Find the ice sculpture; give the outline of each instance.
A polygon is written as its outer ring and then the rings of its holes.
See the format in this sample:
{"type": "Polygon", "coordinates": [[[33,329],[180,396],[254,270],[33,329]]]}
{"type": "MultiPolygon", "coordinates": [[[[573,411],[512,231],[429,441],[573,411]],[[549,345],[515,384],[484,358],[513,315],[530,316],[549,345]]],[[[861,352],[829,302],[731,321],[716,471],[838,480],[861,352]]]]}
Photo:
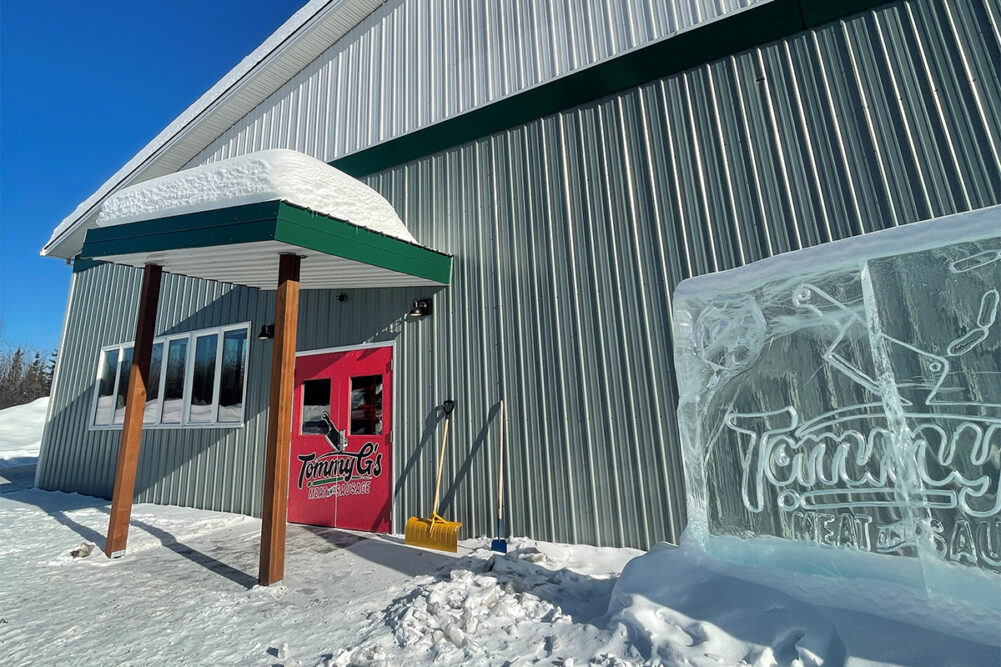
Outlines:
{"type": "Polygon", "coordinates": [[[937,594],[1001,599],[1001,298],[1001,207],[991,207],[782,255],[730,271],[681,282],[674,301],[680,424],[686,471],[690,535],[714,555],[844,575],[879,572],[921,584],[937,594]]]}

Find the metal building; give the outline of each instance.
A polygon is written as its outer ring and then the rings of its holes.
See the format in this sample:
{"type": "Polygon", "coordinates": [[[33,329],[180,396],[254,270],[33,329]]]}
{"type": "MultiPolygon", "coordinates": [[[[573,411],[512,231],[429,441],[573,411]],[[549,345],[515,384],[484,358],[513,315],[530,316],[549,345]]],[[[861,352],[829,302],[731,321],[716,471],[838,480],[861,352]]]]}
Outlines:
{"type": "MultiPolygon", "coordinates": [[[[682,463],[675,416],[670,309],[671,290],[683,278],[736,267],[764,257],[858,234],[1001,203],[1001,4],[996,0],[583,0],[424,2],[413,0],[313,0],[150,143],[57,228],[42,254],[74,260],[73,276],[37,477],[39,487],[110,497],[121,430],[120,379],[135,331],[141,270],[80,257],[104,200],[124,187],[193,167],[270,148],[293,148],[359,178],[387,198],[420,243],[452,256],[449,287],[343,288],[304,290],[299,311],[299,360],[332,348],[389,349],[392,370],[389,529],[399,532],[408,516],[428,513],[444,399],[457,401],[444,474],[443,514],[463,522],[463,537],[491,533],[496,500],[498,402],[504,398],[507,440],[505,497],[511,533],[549,540],[644,548],[659,540],[677,541],[685,521],[682,463]],[[415,299],[431,298],[431,314],[409,318],[415,299]]],[[[260,515],[271,344],[256,333],[275,319],[273,291],[164,273],[156,329],[163,376],[142,440],[135,499],[260,515]],[[175,398],[179,414],[166,410],[171,349],[178,350],[175,398]],[[211,347],[216,373],[198,378],[195,356],[211,347]],[[242,394],[224,367],[241,354],[242,394]],[[205,406],[192,399],[201,381],[212,398],[205,406]]],[[[313,403],[296,393],[296,411],[313,403]]]]}

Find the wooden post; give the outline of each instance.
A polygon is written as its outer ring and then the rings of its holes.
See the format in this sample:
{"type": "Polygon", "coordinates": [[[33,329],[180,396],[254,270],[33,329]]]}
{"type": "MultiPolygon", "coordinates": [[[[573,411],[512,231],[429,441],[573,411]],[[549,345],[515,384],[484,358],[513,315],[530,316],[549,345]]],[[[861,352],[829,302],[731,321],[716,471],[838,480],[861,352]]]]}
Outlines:
{"type": "Polygon", "coordinates": [[[132,361],[129,378],[124,419],[121,435],[105,551],[109,557],[118,557],[125,553],[133,499],[147,391],[162,272],[162,266],[146,264],[144,268],[132,361]]]}
{"type": "Polygon", "coordinates": [[[300,257],[288,253],[280,256],[273,345],[264,485],[260,561],[258,582],[265,586],[280,582],[284,576],[284,570],[293,385],[298,308],[300,257]]]}

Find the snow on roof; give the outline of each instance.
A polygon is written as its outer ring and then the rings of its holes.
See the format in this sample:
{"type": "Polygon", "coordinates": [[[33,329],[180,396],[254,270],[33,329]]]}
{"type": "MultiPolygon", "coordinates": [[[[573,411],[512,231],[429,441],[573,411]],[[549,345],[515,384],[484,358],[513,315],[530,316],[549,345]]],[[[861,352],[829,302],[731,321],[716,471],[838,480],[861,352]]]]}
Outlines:
{"type": "Polygon", "coordinates": [[[260,202],[279,200],[412,243],[417,243],[390,203],[370,187],[317,159],[293,150],[276,149],[258,152],[176,172],[122,189],[106,200],[97,219],[97,226],[103,227],[260,202]]]}

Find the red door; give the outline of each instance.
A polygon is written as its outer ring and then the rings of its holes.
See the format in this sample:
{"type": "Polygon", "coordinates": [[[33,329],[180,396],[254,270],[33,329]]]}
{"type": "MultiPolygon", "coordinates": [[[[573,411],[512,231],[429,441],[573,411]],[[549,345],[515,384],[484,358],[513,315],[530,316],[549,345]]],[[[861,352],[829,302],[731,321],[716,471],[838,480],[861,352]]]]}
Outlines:
{"type": "Polygon", "coordinates": [[[373,348],[297,356],[295,365],[288,516],[290,522],[377,532],[389,532],[391,503],[392,347],[373,348]]]}

